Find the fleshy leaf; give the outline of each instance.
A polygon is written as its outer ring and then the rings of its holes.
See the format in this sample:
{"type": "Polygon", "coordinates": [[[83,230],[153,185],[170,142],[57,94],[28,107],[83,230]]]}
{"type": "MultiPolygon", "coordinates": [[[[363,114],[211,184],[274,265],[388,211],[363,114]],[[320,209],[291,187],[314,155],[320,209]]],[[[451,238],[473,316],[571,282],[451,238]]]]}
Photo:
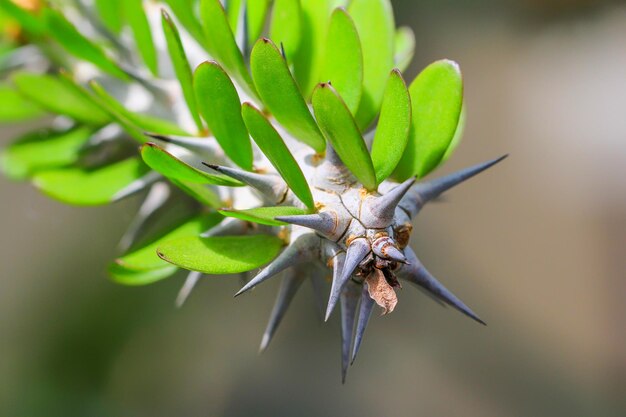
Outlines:
{"type": "Polygon", "coordinates": [[[205,33],[205,43],[210,54],[225,68],[235,76],[235,77],[251,96],[256,97],[256,91],[253,83],[244,61],[242,53],[237,45],[226,15],[224,10],[219,0],[201,0],[201,16],[205,33]]]}
{"type": "Polygon", "coordinates": [[[123,6],[123,0],[95,0],[95,7],[101,20],[106,28],[115,34],[119,34],[123,26],[122,15],[120,12],[123,6]]]}
{"type": "Polygon", "coordinates": [[[74,163],[79,159],[83,145],[87,142],[92,132],[92,128],[80,127],[68,131],[56,132],[48,130],[41,130],[26,135],[12,144],[3,152],[0,163],[5,174],[14,179],[24,179],[37,172],[67,166],[74,163]]]}
{"type": "Polygon", "coordinates": [[[336,9],[332,14],[326,42],[325,57],[320,79],[325,82],[329,80],[343,99],[352,114],[356,114],[361,99],[363,83],[363,60],[360,39],[353,21],[344,9],[336,9]]]}
{"type": "Polygon", "coordinates": [[[363,94],[356,117],[358,124],[361,129],[367,128],[375,118],[381,105],[387,77],[393,66],[393,54],[395,31],[393,12],[390,0],[361,0],[351,2],[348,10],[354,21],[360,37],[363,53],[363,94]]]}
{"type": "Polygon", "coordinates": [[[195,199],[203,205],[217,209],[224,205],[219,196],[213,191],[205,185],[191,182],[178,181],[170,178],[169,180],[176,186],[191,197],[195,199]]]}
{"type": "Polygon", "coordinates": [[[275,0],[272,12],[270,28],[270,38],[278,45],[283,45],[288,61],[295,57],[300,46],[302,22],[302,12],[300,4],[300,0],[275,0]]]}
{"type": "Polygon", "coordinates": [[[287,147],[281,137],[271,124],[261,113],[249,103],[244,103],[242,110],[243,119],[251,135],[261,150],[270,161],[297,197],[310,209],[314,209],[314,202],[310,189],[302,171],[287,147]]]}
{"type": "Polygon", "coordinates": [[[40,17],[24,9],[11,0],[0,0],[0,10],[13,19],[25,30],[32,35],[41,36],[45,34],[47,29],[45,24],[40,17]]]}
{"type": "Polygon", "coordinates": [[[395,36],[394,59],[395,66],[402,71],[406,70],[410,64],[413,58],[415,50],[415,36],[413,30],[409,27],[404,26],[397,29],[395,36]]]}
{"type": "Polygon", "coordinates": [[[13,75],[13,81],[18,91],[24,96],[35,102],[42,107],[54,113],[65,115],[79,121],[90,124],[97,125],[104,125],[110,121],[110,116],[94,103],[86,98],[57,77],[50,75],[21,72],[13,75]]]}
{"type": "Polygon", "coordinates": [[[0,107],[0,122],[17,122],[34,119],[42,116],[46,113],[40,107],[20,94],[14,89],[8,85],[4,84],[0,84],[0,103],[3,103],[0,107]]]}
{"type": "Polygon", "coordinates": [[[326,138],[331,144],[343,162],[368,190],[376,189],[376,177],[371,158],[364,141],[352,115],[341,98],[330,84],[322,83],[313,91],[312,103],[317,121],[326,138]]]}
{"type": "Polygon", "coordinates": [[[156,50],[153,39],[150,26],[144,9],[142,0],[124,0],[122,3],[125,16],[133,33],[135,41],[135,45],[145,64],[154,76],[158,74],[158,63],[156,50]]]}
{"type": "Polygon", "coordinates": [[[160,147],[152,143],[145,143],[141,149],[141,155],[144,161],[148,166],[162,174],[168,178],[180,181],[201,184],[206,184],[230,186],[241,186],[242,184],[224,175],[219,175],[207,173],[184,162],[160,147]]]}
{"type": "Polygon", "coordinates": [[[460,69],[455,62],[447,60],[440,60],[430,65],[419,74],[409,88],[412,106],[412,123],[407,148],[394,175],[400,181],[404,180],[416,175],[421,178],[426,175],[439,165],[451,143],[457,130],[463,102],[463,84],[460,69]]]}
{"type": "Polygon", "coordinates": [[[141,248],[118,258],[114,262],[109,268],[109,271],[116,282],[129,285],[142,285],[154,282],[172,275],[178,268],[171,264],[162,260],[157,254],[157,248],[162,244],[168,241],[184,237],[192,237],[197,236],[218,224],[224,217],[217,213],[212,213],[207,215],[201,216],[188,221],[141,248]]]}
{"type": "Polygon", "coordinates": [[[194,76],[194,89],[199,109],[213,134],[228,157],[239,166],[247,170],[251,170],[253,160],[252,149],[248,133],[241,115],[241,103],[235,87],[226,72],[215,62],[204,62],[197,67],[194,76]]]}
{"type": "Polygon", "coordinates": [[[80,205],[101,205],[109,203],[115,199],[116,195],[134,182],[140,179],[150,171],[148,166],[144,164],[142,160],[137,158],[131,158],[117,163],[93,170],[89,170],[78,168],[59,169],[37,173],[33,178],[34,184],[46,194],[53,198],[69,204],[80,205]]]}
{"type": "Polygon", "coordinates": [[[266,20],[270,3],[270,0],[246,0],[248,28],[248,44],[251,45],[262,35],[266,20]]]}
{"type": "Polygon", "coordinates": [[[185,269],[201,272],[207,274],[232,274],[244,272],[263,266],[273,259],[280,251],[283,245],[283,241],[275,236],[265,235],[250,235],[246,236],[229,236],[200,238],[202,237],[189,237],[172,240],[160,245],[158,249],[159,256],[166,261],[185,269]]]}
{"type": "Polygon", "coordinates": [[[288,224],[274,219],[277,217],[284,216],[301,215],[308,214],[307,210],[298,207],[282,206],[277,206],[275,207],[261,207],[244,210],[225,209],[219,210],[221,214],[228,217],[232,217],[251,222],[272,226],[281,226],[288,224]]]}
{"type": "Polygon", "coordinates": [[[317,151],[323,152],[325,144],[324,140],[290,71],[281,53],[269,39],[261,39],[255,45],[251,53],[251,70],[256,87],[261,97],[274,116],[283,127],[296,138],[309,145],[317,151]]]}
{"type": "Polygon", "coordinates": [[[178,20],[184,28],[201,46],[205,46],[205,36],[201,25],[194,11],[195,10],[196,0],[164,0],[165,3],[168,4],[178,20]]]}
{"type": "Polygon", "coordinates": [[[389,78],[384,95],[380,116],[372,146],[371,154],[378,184],[385,180],[395,169],[402,157],[406,147],[411,123],[411,100],[405,83],[399,70],[393,70],[389,78]]]}
{"type": "Polygon", "coordinates": [[[101,48],[93,43],[84,36],[61,14],[57,11],[50,8],[44,8],[43,14],[50,33],[67,51],[79,58],[92,63],[105,72],[120,79],[125,80],[129,79],[128,75],[111,59],[105,54],[101,48]]]}
{"type": "Polygon", "coordinates": [[[173,68],[181,87],[182,92],[191,115],[199,132],[204,128],[198,112],[197,104],[193,88],[193,77],[190,65],[187,58],[178,30],[174,22],[164,9],[162,12],[162,25],[167,45],[173,68]]]}

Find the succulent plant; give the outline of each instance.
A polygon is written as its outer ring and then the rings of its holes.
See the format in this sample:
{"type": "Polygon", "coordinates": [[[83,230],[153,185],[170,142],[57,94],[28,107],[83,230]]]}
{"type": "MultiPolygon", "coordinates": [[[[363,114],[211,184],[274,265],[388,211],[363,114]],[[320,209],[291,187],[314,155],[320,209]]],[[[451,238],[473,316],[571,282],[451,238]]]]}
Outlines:
{"type": "Polygon", "coordinates": [[[201,275],[240,274],[263,267],[242,287],[237,296],[280,274],[283,280],[260,347],[265,350],[300,285],[309,279],[323,304],[326,321],[339,304],[342,332],[342,376],[357,354],[373,307],[379,304],[384,314],[393,311],[397,303],[396,290],[403,280],[417,285],[438,302],[448,304],[482,324],[477,315],[426,270],[409,246],[413,219],[424,205],[446,191],[499,162],[501,157],[437,179],[421,180],[449,158],[461,139],[463,127],[463,84],[458,64],[448,60],[437,61],[424,69],[407,87],[402,75],[412,58],[415,40],[409,27],[396,28],[390,0],[179,0],[149,1],[134,0],[18,1],[0,0],[1,43],[0,50],[0,121],[48,120],[49,128],[35,130],[8,146],[2,155],[2,170],[11,178],[31,181],[44,193],[63,202],[80,205],[105,205],[141,192],[144,201],[121,244],[122,254],[108,268],[113,281],[129,285],[143,285],[166,279],[181,269],[191,270],[177,300],[181,305],[201,275]],[[139,245],[158,217],[173,210],[171,202],[185,201],[184,220],[161,231],[159,236],[139,245]]]}

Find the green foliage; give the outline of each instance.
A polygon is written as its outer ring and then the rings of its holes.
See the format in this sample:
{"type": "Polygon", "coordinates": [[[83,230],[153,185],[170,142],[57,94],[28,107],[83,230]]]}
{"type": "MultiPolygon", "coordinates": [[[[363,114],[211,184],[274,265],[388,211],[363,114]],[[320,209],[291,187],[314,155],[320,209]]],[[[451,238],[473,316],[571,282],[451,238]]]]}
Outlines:
{"type": "Polygon", "coordinates": [[[270,29],[270,38],[275,43],[284,47],[287,61],[294,58],[300,46],[302,34],[302,10],[300,4],[300,0],[275,0],[272,11],[270,29]]]}
{"type": "Polygon", "coordinates": [[[31,100],[21,95],[11,86],[7,84],[0,84],[0,103],[3,103],[0,107],[0,122],[19,122],[34,119],[43,116],[45,113],[40,106],[36,104],[31,100]]]}
{"type": "Polygon", "coordinates": [[[158,71],[158,66],[156,49],[154,44],[150,27],[144,11],[142,0],[125,0],[119,4],[123,6],[123,11],[133,33],[136,47],[144,62],[153,75],[157,75],[158,71]]]}
{"type": "Polygon", "coordinates": [[[225,216],[236,218],[250,222],[272,226],[283,226],[288,224],[274,219],[275,217],[308,214],[306,210],[297,207],[281,206],[276,207],[261,207],[244,210],[224,209],[219,210],[219,213],[225,216]]]}

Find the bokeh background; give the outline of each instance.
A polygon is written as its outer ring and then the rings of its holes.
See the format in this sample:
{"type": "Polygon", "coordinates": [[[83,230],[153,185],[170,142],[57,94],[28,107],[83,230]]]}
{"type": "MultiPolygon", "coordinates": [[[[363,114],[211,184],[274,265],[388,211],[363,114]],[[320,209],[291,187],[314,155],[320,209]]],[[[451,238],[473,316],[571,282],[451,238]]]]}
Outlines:
{"type": "MultiPolygon", "coordinates": [[[[435,176],[509,152],[510,158],[426,208],[417,221],[412,244],[427,267],[479,313],[490,324],[483,328],[450,309],[443,309],[411,287],[404,288],[397,311],[386,317],[373,316],[359,357],[343,387],[340,382],[339,325],[337,316],[324,326],[317,317],[310,287],[301,291],[267,353],[256,354],[279,280],[269,281],[248,296],[232,300],[240,281],[231,277],[204,279],[181,310],[174,309],[174,299],[183,279],[182,275],[148,287],[128,288],[112,284],[103,272],[139,200],[134,199],[109,207],[84,209],[65,206],[47,199],[30,186],[0,179],[0,415],[5,416],[390,416],[514,416],[626,416],[626,6],[622,2],[585,0],[396,0],[396,19],[417,31],[417,54],[407,78],[437,58],[457,59],[464,71],[468,116],[465,139],[452,159],[435,176]]],[[[0,141],[4,145],[25,126],[2,126],[0,141]]]]}

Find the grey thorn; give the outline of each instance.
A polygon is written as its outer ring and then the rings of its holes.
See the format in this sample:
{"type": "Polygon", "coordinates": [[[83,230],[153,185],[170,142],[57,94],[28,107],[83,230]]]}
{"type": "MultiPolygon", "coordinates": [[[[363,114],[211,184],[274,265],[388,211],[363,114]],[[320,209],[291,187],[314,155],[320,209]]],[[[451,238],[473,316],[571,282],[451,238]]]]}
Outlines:
{"type": "Polygon", "coordinates": [[[367,288],[367,284],[365,282],[361,295],[361,303],[360,305],[358,321],[355,333],[354,344],[352,354],[351,365],[355,360],[361,345],[362,339],[372,313],[375,302],[370,296],[367,288]]]}
{"type": "Polygon", "coordinates": [[[263,196],[274,203],[279,203],[285,196],[288,190],[287,184],[279,176],[270,174],[259,174],[228,167],[210,164],[203,162],[202,164],[217,172],[221,173],[246,184],[260,192],[263,196]]]}
{"type": "Polygon", "coordinates": [[[411,217],[414,217],[426,203],[438,197],[444,192],[482,172],[495,165],[508,157],[508,153],[498,158],[464,169],[442,177],[415,185],[400,203],[400,206],[409,213],[411,217]]]}
{"type": "Polygon", "coordinates": [[[336,304],[340,297],[341,292],[360,263],[371,252],[371,247],[366,238],[357,238],[352,241],[348,247],[343,264],[340,269],[341,273],[337,274],[338,266],[334,269],[332,286],[326,313],[325,321],[327,321],[332,313],[336,304]]]}
{"type": "Polygon", "coordinates": [[[402,263],[407,263],[406,258],[404,254],[399,250],[395,241],[391,238],[387,236],[383,236],[375,240],[372,245],[372,250],[374,254],[380,258],[394,261],[402,263]]]}
{"type": "Polygon", "coordinates": [[[465,304],[436,279],[430,273],[420,262],[411,248],[408,247],[404,249],[410,265],[405,265],[398,271],[397,275],[423,288],[435,296],[467,316],[484,325],[487,324],[481,319],[465,304]]]}
{"type": "Polygon", "coordinates": [[[169,136],[148,132],[144,132],[144,135],[163,142],[173,144],[201,154],[214,156],[217,154],[224,154],[220,147],[213,141],[208,138],[189,137],[183,136],[167,135],[169,136]]]}
{"type": "Polygon", "coordinates": [[[295,225],[306,227],[317,231],[326,236],[331,236],[336,231],[337,223],[331,214],[324,212],[317,214],[303,215],[283,216],[275,217],[276,220],[295,225]]]}
{"type": "Polygon", "coordinates": [[[361,289],[357,283],[350,281],[341,294],[341,331],[342,347],[341,351],[342,361],[342,383],[345,383],[348,366],[350,362],[351,346],[353,338],[354,327],[356,316],[356,312],[360,296],[361,289]]]}
{"type": "Polygon", "coordinates": [[[246,234],[249,230],[250,226],[248,222],[239,219],[233,218],[225,218],[221,223],[210,229],[200,235],[202,237],[225,236],[236,236],[246,234]]]}
{"type": "Polygon", "coordinates": [[[265,351],[277,329],[297,291],[306,277],[303,272],[297,269],[288,272],[282,279],[281,285],[267,325],[261,341],[260,352],[265,351]]]}
{"type": "Polygon", "coordinates": [[[410,178],[380,197],[373,197],[364,201],[361,213],[361,221],[363,225],[369,228],[383,228],[387,227],[393,222],[395,210],[402,199],[411,188],[415,182],[415,178],[410,178]]]}
{"type": "Polygon", "coordinates": [[[141,191],[154,183],[159,180],[162,179],[162,175],[155,171],[151,171],[142,177],[134,181],[121,190],[116,193],[112,198],[112,202],[116,202],[135,194],[141,191]]]}
{"type": "Polygon", "coordinates": [[[287,247],[278,257],[262,270],[250,281],[239,290],[235,295],[236,297],[247,291],[284,270],[292,266],[304,263],[312,259],[319,254],[320,238],[316,235],[311,233],[305,234],[299,237],[287,247]]]}
{"type": "Polygon", "coordinates": [[[195,271],[191,271],[186,278],[186,279],[176,298],[175,304],[177,308],[181,308],[184,304],[187,299],[194,288],[196,284],[203,274],[200,272],[195,271]]]}

